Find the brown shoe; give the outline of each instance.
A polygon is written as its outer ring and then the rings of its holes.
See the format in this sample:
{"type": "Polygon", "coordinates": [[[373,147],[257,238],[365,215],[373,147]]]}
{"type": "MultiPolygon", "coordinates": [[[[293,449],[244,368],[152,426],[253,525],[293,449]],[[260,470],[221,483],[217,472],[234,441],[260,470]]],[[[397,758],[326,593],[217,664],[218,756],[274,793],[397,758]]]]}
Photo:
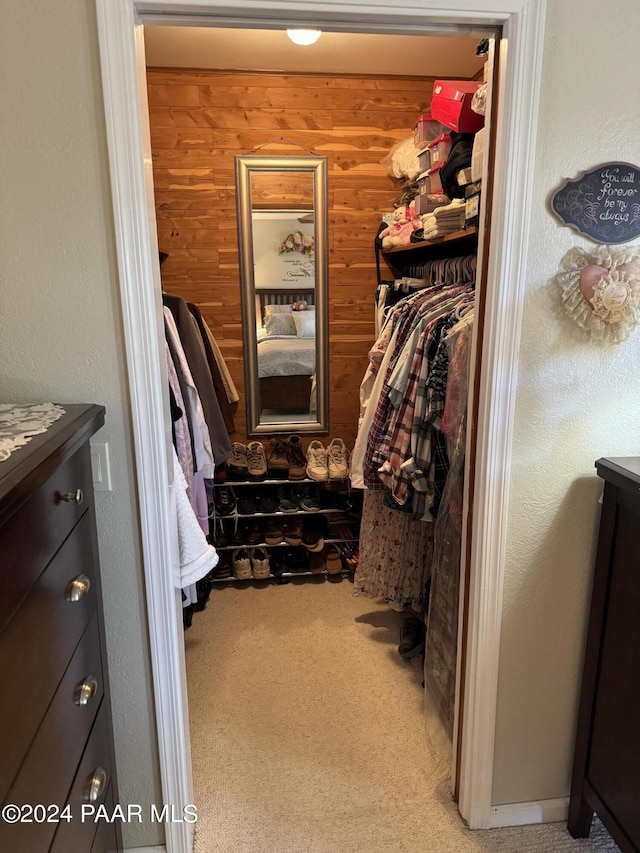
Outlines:
{"type": "Polygon", "coordinates": [[[261,442],[257,441],[253,441],[248,444],[246,448],[247,464],[247,476],[249,480],[256,481],[264,480],[267,472],[267,466],[264,448],[261,442]]]}
{"type": "Polygon", "coordinates": [[[324,547],[324,532],[325,528],[324,519],[313,518],[305,521],[302,539],[302,543],[310,552],[322,552],[324,547]]]}
{"type": "Polygon", "coordinates": [[[267,460],[267,465],[269,477],[275,479],[287,479],[289,476],[289,465],[287,457],[287,446],[285,440],[275,438],[270,441],[270,448],[267,460]]]}
{"type": "Polygon", "coordinates": [[[326,565],[323,552],[321,551],[317,553],[313,552],[309,553],[309,569],[314,574],[320,574],[326,572],[326,565]]]}
{"type": "Polygon", "coordinates": [[[329,544],[325,546],[324,553],[324,557],[326,562],[327,572],[330,574],[337,574],[341,572],[342,568],[342,560],[340,551],[336,544],[329,544]]]}
{"type": "Polygon", "coordinates": [[[292,546],[300,545],[302,541],[302,525],[301,521],[295,519],[286,523],[284,529],[284,539],[286,543],[292,546]]]}
{"type": "Polygon", "coordinates": [[[264,529],[264,540],[267,545],[277,545],[282,543],[284,534],[283,527],[277,518],[273,518],[268,520],[264,529]]]}
{"type": "Polygon", "coordinates": [[[300,436],[296,435],[291,435],[286,442],[286,451],[289,470],[289,478],[293,480],[303,479],[307,476],[306,463],[306,456],[303,451],[300,436]]]}

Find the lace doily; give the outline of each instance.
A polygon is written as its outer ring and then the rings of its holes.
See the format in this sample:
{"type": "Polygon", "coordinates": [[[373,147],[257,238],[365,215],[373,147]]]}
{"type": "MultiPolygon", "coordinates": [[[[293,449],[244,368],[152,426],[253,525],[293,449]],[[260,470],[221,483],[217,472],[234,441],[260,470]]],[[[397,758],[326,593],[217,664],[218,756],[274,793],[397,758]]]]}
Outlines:
{"type": "Polygon", "coordinates": [[[562,270],[554,279],[561,291],[562,305],[566,313],[576,324],[589,333],[592,339],[607,340],[617,343],[625,341],[640,322],[640,250],[636,247],[621,249],[602,246],[589,252],[573,248],[563,259],[561,264],[562,270]]]}
{"type": "Polygon", "coordinates": [[[14,404],[0,404],[0,462],[7,460],[15,449],[25,446],[31,439],[35,435],[43,433],[56,421],[65,414],[65,410],[60,406],[51,403],[18,405],[14,404]]]}

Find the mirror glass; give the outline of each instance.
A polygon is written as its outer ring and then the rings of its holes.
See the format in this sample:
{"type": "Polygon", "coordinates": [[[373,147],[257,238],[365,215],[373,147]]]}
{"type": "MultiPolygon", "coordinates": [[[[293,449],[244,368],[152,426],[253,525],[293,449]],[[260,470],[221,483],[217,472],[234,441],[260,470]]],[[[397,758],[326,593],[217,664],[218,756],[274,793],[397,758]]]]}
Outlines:
{"type": "Polygon", "coordinates": [[[328,264],[327,240],[327,163],[323,156],[248,156],[236,156],[236,186],[237,190],[243,337],[248,434],[288,432],[328,432],[328,355],[327,300],[328,264]]]}

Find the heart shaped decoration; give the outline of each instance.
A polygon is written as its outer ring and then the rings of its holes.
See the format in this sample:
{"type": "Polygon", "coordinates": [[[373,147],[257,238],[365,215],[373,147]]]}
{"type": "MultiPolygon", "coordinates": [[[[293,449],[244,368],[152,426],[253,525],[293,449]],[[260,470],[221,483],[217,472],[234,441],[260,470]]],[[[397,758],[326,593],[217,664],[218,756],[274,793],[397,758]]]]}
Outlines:
{"type": "Polygon", "coordinates": [[[605,267],[591,264],[583,268],[580,273],[579,282],[580,290],[585,299],[589,302],[593,297],[596,287],[600,281],[608,272],[605,267]]]}

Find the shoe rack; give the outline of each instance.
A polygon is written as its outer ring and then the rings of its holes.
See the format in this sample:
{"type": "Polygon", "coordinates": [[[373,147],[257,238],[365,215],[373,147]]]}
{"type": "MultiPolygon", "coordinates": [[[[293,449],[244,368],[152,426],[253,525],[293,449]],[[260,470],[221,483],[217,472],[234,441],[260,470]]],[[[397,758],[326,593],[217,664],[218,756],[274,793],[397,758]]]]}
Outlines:
{"type": "MultiPolygon", "coordinates": [[[[293,545],[285,541],[268,545],[263,536],[260,542],[234,541],[219,545],[221,528],[238,530],[242,523],[277,518],[302,520],[304,529],[304,519],[325,518],[325,532],[331,531],[331,519],[344,518],[343,525],[354,533],[354,537],[323,535],[324,545],[337,545],[341,552],[357,553],[361,510],[361,496],[359,492],[352,493],[349,480],[336,480],[320,481],[309,478],[299,479],[270,478],[262,480],[226,480],[222,482],[214,482],[214,501],[210,514],[210,540],[220,555],[220,562],[237,550],[244,549],[249,552],[258,548],[265,549],[270,556],[270,573],[268,578],[250,578],[245,580],[271,580],[283,583],[292,578],[349,575],[355,570],[342,558],[340,571],[330,571],[326,568],[321,571],[304,570],[273,570],[274,564],[279,562],[270,555],[283,549],[289,549],[308,561],[309,553],[315,553],[302,544],[293,545]],[[294,510],[257,511],[248,513],[239,512],[237,506],[245,490],[250,490],[257,495],[266,487],[275,488],[284,487],[288,490],[305,487],[315,487],[326,495],[335,494],[338,500],[349,501],[342,507],[321,506],[314,510],[299,507],[294,510]],[[231,489],[235,498],[235,506],[232,512],[221,514],[215,508],[215,491],[220,489],[231,489]]],[[[239,580],[233,575],[216,578],[214,569],[210,577],[212,583],[235,583],[239,580]]]]}

